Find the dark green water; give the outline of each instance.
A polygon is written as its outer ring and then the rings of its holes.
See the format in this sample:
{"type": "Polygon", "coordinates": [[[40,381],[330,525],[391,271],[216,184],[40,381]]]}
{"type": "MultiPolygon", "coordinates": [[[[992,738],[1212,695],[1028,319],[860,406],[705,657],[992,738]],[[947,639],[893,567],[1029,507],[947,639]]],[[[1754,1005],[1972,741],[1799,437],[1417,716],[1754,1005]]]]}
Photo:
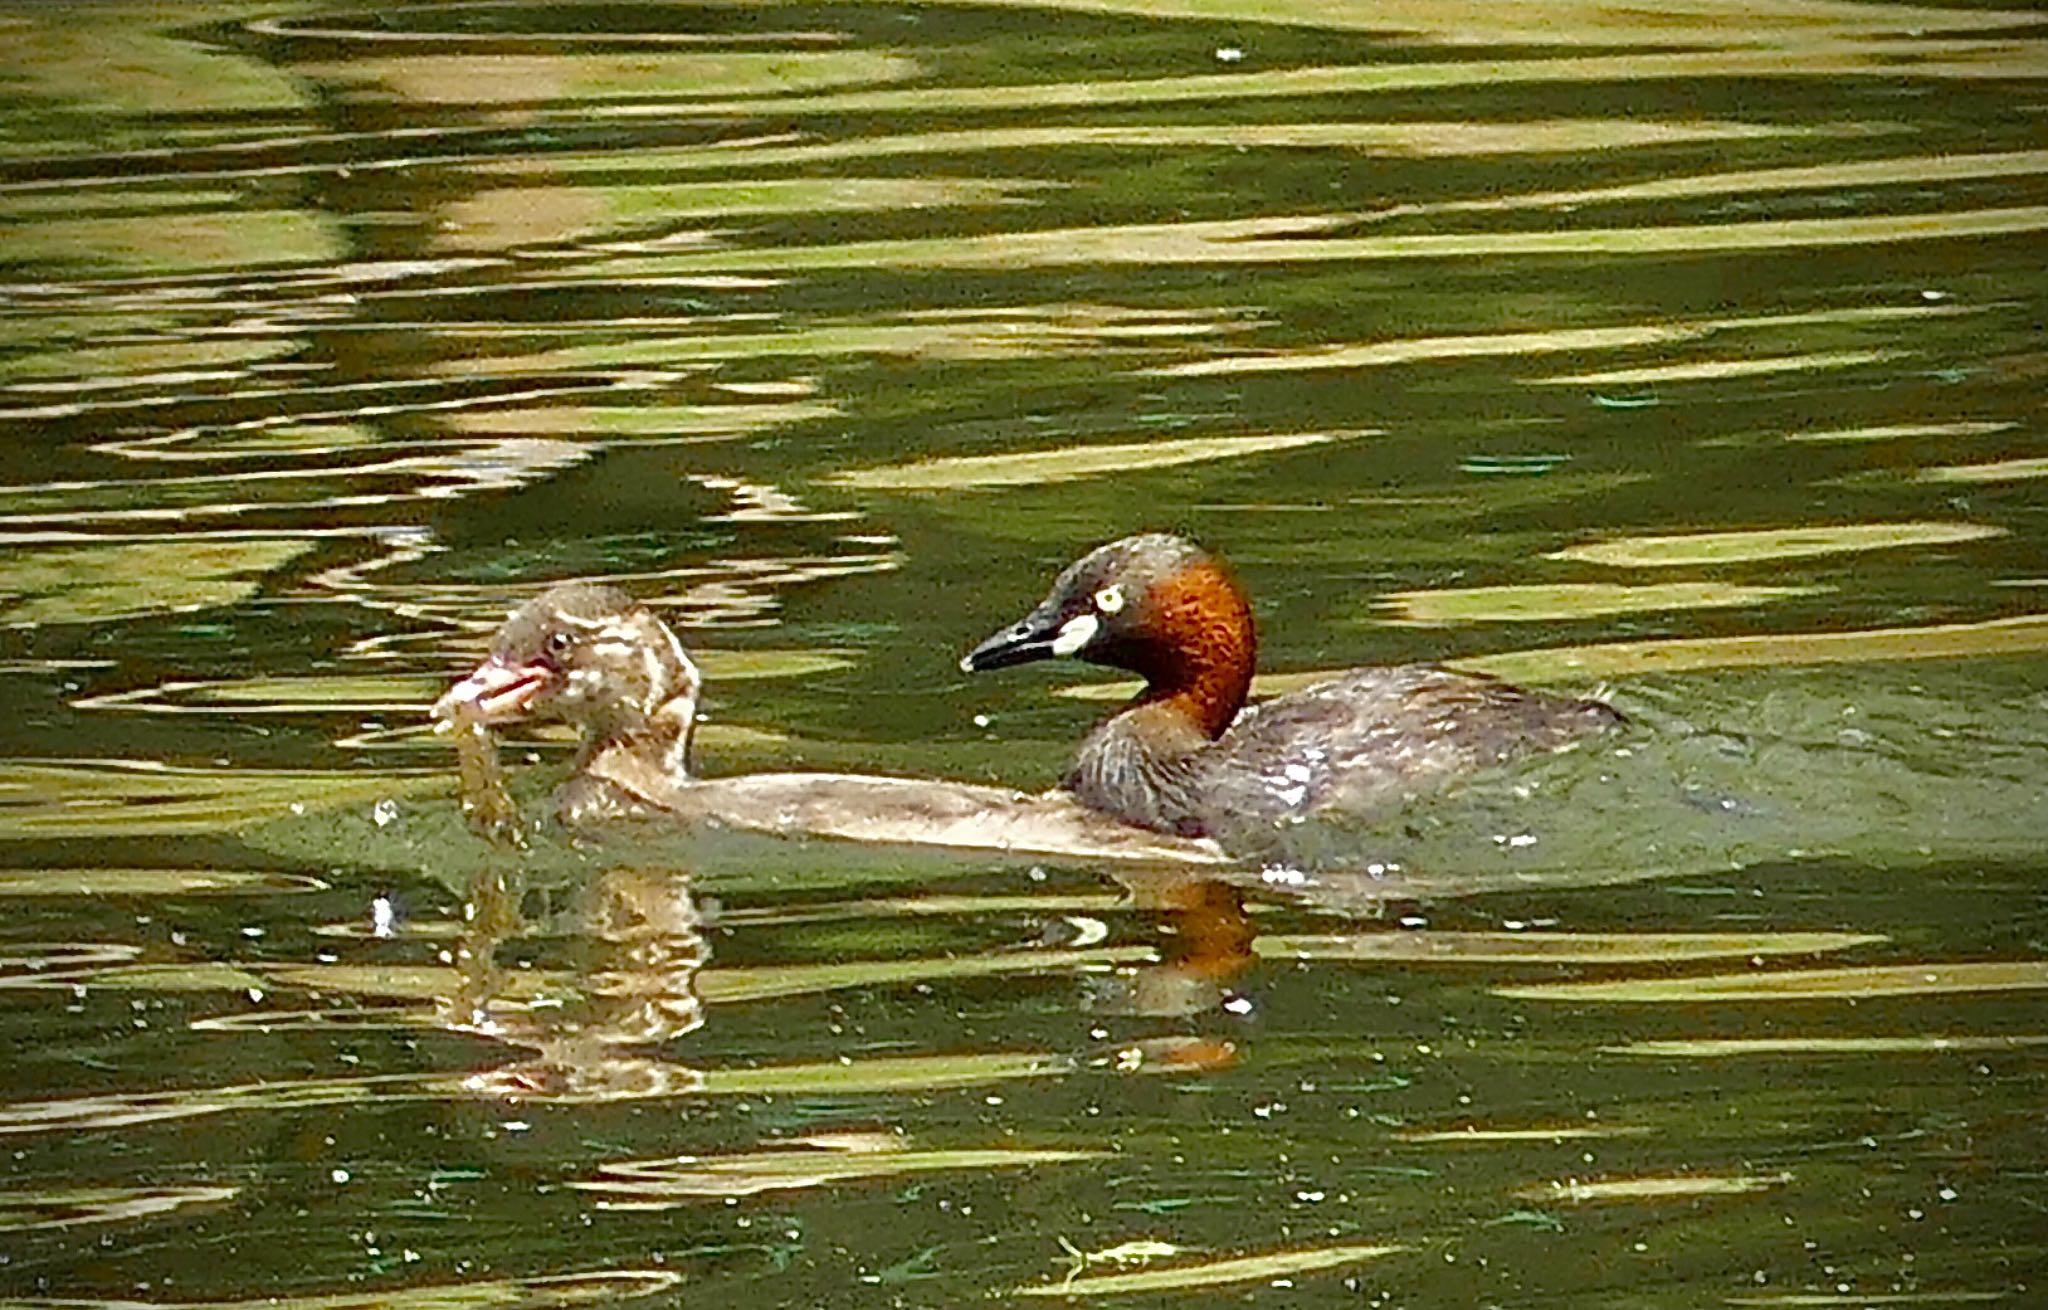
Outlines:
{"type": "MultiPolygon", "coordinates": [[[[1087,5],[0,7],[0,1042],[0,1305],[969,1304],[990,1300],[1442,1306],[2037,1305],[2048,1277],[2048,508],[2043,416],[2048,49],[2035,13],[1815,0],[1663,7],[1132,3],[1087,5]],[[707,668],[710,771],[824,766],[1046,785],[1105,701],[1081,665],[965,677],[954,662],[1085,547],[1166,527],[1227,553],[1256,598],[1269,674],[1427,657],[1611,696],[1637,723],[1625,742],[1480,781],[1376,827],[1317,833],[1301,863],[1209,879],[761,839],[487,849],[464,830],[425,707],[511,605],[556,579],[602,575],[657,603],[707,668]]],[[[523,738],[510,758],[536,806],[564,756],[523,738]]]]}

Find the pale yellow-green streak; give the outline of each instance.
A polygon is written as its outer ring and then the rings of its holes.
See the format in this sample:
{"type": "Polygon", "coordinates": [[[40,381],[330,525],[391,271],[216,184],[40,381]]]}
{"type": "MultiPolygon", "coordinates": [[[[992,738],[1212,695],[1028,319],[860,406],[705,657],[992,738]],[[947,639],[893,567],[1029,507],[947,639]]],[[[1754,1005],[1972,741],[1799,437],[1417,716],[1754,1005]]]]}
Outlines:
{"type": "MultiPolygon", "coordinates": [[[[852,987],[897,986],[948,979],[1003,977],[1039,973],[1070,973],[1142,962],[1153,957],[1148,947],[1119,946],[1077,950],[998,951],[976,955],[847,960],[777,965],[710,967],[695,975],[694,990],[708,1004],[731,1004],[820,993],[852,987]]],[[[425,999],[455,994],[461,983],[453,967],[433,965],[292,965],[266,966],[261,972],[275,982],[326,992],[390,998],[425,999]]],[[[507,998],[530,998],[569,989],[575,982],[567,973],[526,969],[505,980],[507,998]]],[[[111,978],[97,985],[116,985],[111,978]]]]}
{"type": "Polygon", "coordinates": [[[1314,1248],[1300,1248],[1198,1263],[1120,1273],[1080,1276],[1054,1282],[1012,1288],[1012,1295],[1042,1297],[1082,1297],[1167,1292],[1275,1279],[1363,1262],[1407,1250],[1404,1246],[1353,1244],[1314,1248]]]}
{"type": "Polygon", "coordinates": [[[1847,190],[1886,186],[1926,186],[1977,179],[2032,176],[2048,171],[2048,150],[1951,155],[1919,155],[1780,168],[1730,171],[1659,179],[1639,183],[1575,190],[1552,191],[1401,206],[1383,213],[1383,217],[1460,212],[1492,212],[1542,208],[1576,208],[1594,204],[1704,198],[1716,196],[1809,190],[1847,190]]]}
{"type": "Polygon", "coordinates": [[[1920,482],[1977,484],[2036,479],[2048,476],[2048,457],[2029,457],[1994,462],[1933,467],[1921,470],[1915,476],[1920,482]]]}
{"type": "Polygon", "coordinates": [[[1831,428],[1786,433],[1784,439],[1790,443],[1855,443],[1929,437],[1964,437],[1992,435],[2018,427],[2017,423],[2010,421],[1961,421],[1877,425],[1848,428],[1831,428]]]}
{"type": "Polygon", "coordinates": [[[1985,622],[1844,632],[1797,633],[1613,643],[1516,652],[1452,661],[1453,666],[1523,682],[1574,681],[1740,667],[1769,667],[2016,655],[2048,651],[2048,615],[2031,615],[1985,622]]]}
{"type": "Polygon", "coordinates": [[[726,439],[838,415],[841,411],[833,404],[811,401],[745,404],[618,406],[551,405],[457,411],[440,416],[439,423],[450,430],[469,434],[608,437],[650,442],[726,439]]]}
{"type": "Polygon", "coordinates": [[[1487,1128],[1475,1125],[1433,1130],[1403,1130],[1393,1134],[1395,1140],[1412,1144],[1482,1144],[1592,1140],[1649,1135],[1651,1129],[1638,1125],[1591,1124],[1577,1122],[1573,1123],[1512,1128],[1487,1128]]]}
{"type": "Polygon", "coordinates": [[[1787,598],[1817,594],[1831,589],[1813,586],[1743,586],[1707,582],[1630,586],[1615,584],[1544,584],[1391,593],[1377,602],[1393,611],[1380,621],[1391,625],[1438,626],[1485,622],[1568,621],[1606,615],[1753,606],[1787,598]]]}
{"type": "MultiPolygon", "coordinates": [[[[493,358],[471,350],[436,367],[442,373],[525,373],[639,365],[670,368],[679,364],[794,356],[808,359],[876,355],[954,359],[1005,359],[1147,347],[1237,329],[1241,324],[1211,313],[1079,304],[1019,305],[966,312],[925,311],[872,320],[818,321],[770,331],[731,331],[715,321],[690,336],[632,334],[628,340],[600,341],[537,354],[493,358]]],[[[505,333],[521,339],[534,332],[528,325],[508,325],[507,329],[451,329],[443,335],[468,340],[505,333]]]]}
{"type": "Polygon", "coordinates": [[[1527,386],[1635,386],[1694,381],[1706,381],[1855,367],[1907,357],[1911,351],[1881,349],[1876,350],[1817,352],[1791,356],[1690,361],[1664,365],[1550,376],[1527,380],[1527,386]]]}
{"type": "Polygon", "coordinates": [[[1950,545],[2004,535],[2003,528],[1961,522],[1905,521],[1832,526],[1640,536],[1570,547],[1544,557],[1628,568],[1651,568],[1705,566],[1770,559],[1776,560],[1894,548],[1950,545]]]}
{"type": "Polygon", "coordinates": [[[828,1140],[816,1145],[800,1142],[781,1148],[716,1156],[621,1162],[604,1166],[601,1178],[569,1182],[569,1188],[598,1195],[601,1208],[620,1210],[664,1209],[710,1197],[730,1197],[809,1188],[865,1179],[905,1177],[941,1171],[980,1172],[1087,1160],[1104,1153],[1092,1150],[972,1148],[948,1149],[914,1148],[894,1138],[869,1142],[828,1140]]]}
{"type": "Polygon", "coordinates": [[[1066,1055],[1031,1052],[969,1052],[956,1054],[924,1055],[824,1061],[817,1064],[710,1070],[704,1074],[703,1091],[708,1094],[817,1096],[864,1095],[891,1092],[919,1093],[1021,1079],[1061,1077],[1073,1072],[1074,1061],[1066,1055]]]}
{"type": "Polygon", "coordinates": [[[182,39],[166,34],[168,28],[220,21],[225,16],[218,6],[199,4],[12,6],[0,24],[0,76],[17,95],[93,108],[99,115],[161,116],[151,120],[161,124],[180,115],[231,114],[240,111],[305,111],[312,99],[301,80],[275,63],[258,55],[230,53],[230,46],[204,38],[182,39]]]}
{"type": "Polygon", "coordinates": [[[1275,959],[1361,960],[1456,964],[1559,963],[1611,964],[1833,952],[1885,941],[1883,935],[1827,932],[1743,933],[1541,933],[1414,931],[1337,936],[1260,936],[1253,945],[1259,957],[1275,959]]]}
{"type": "Polygon", "coordinates": [[[290,894],[324,890],[327,884],[305,875],[248,870],[151,868],[78,868],[0,869],[0,897],[176,896],[213,893],[254,894],[290,894]]]}
{"type": "Polygon", "coordinates": [[[294,74],[336,84],[376,88],[397,99],[417,104],[458,105],[505,105],[615,98],[790,95],[854,83],[905,81],[919,72],[917,61],[905,56],[866,50],[695,53],[691,52],[518,54],[424,54],[360,57],[344,62],[294,64],[294,74]]]}
{"type": "Polygon", "coordinates": [[[1159,376],[1209,376],[1320,369],[1383,367],[1455,359],[1526,356],[1621,349],[1695,341],[1725,331],[1891,322],[1980,312],[1977,308],[1961,306],[1861,306],[1852,308],[1792,314],[1652,322],[1605,326],[1412,338],[1210,358],[1147,370],[1159,376]]]}
{"type": "Polygon", "coordinates": [[[253,265],[324,263],[340,258],[344,250],[340,228],[324,215],[298,210],[249,210],[196,213],[50,219],[6,228],[4,237],[9,259],[26,262],[72,264],[97,270],[149,272],[227,268],[245,269],[253,265]]]}
{"type": "Polygon", "coordinates": [[[479,172],[519,176],[760,169],[884,158],[1077,148],[1332,149],[1398,156],[1451,157],[1585,151],[1824,134],[1822,129],[1708,120],[1655,122],[1618,119],[1553,119],[1506,123],[1454,121],[1171,124],[1076,124],[1046,127],[1004,127],[884,135],[794,143],[645,150],[622,149],[571,155],[551,155],[486,162],[479,172]]]}
{"type": "MultiPolygon", "coordinates": [[[[1904,79],[2036,79],[2048,76],[2035,41],[1964,39],[1937,41],[1815,41],[1759,48],[1666,53],[1378,63],[1276,68],[1175,77],[1053,83],[1032,82],[980,87],[937,86],[780,97],[773,106],[779,114],[827,116],[899,113],[954,113],[988,110],[1037,111],[1183,103],[1218,105],[1245,99],[1289,100],[1320,95],[1384,94],[1423,90],[1539,84],[1573,89],[1601,83],[1725,78],[1863,76],[1896,83],[1904,79]]],[[[530,114],[538,119],[671,117],[679,113],[757,118],[765,108],[759,99],[737,99],[611,108],[587,105],[530,114]]],[[[1965,11],[1943,9],[1944,23],[1965,11]]],[[[1371,9],[1355,9],[1370,22],[1371,9]]]]}
{"type": "Polygon", "coordinates": [[[2027,12],[1952,9],[1901,4],[1874,7],[1840,0],[1680,0],[1651,6],[1620,6],[1598,0],[1537,0],[1505,7],[1487,0],[1378,0],[1366,7],[1345,0],[989,0],[1004,7],[1142,16],[1145,20],[1269,24],[1321,30],[1399,34],[1448,45],[1670,45],[1689,43],[1738,47],[1769,42],[1792,46],[1853,37],[1917,38],[1925,31],[1993,30],[2031,26],[2037,16],[2027,12]]]}
{"type": "Polygon", "coordinates": [[[910,178],[831,178],[827,177],[631,186],[536,186],[488,189],[454,202],[442,211],[435,245],[443,249],[492,250],[537,244],[583,241],[644,228],[663,234],[682,224],[743,217],[875,211],[893,213],[946,207],[1008,205],[1056,184],[1018,180],[928,177],[910,178]]]}
{"type": "Polygon", "coordinates": [[[0,1194],[0,1233],[49,1230],[112,1222],[128,1222],[163,1215],[195,1206],[222,1204],[240,1194],[241,1186],[185,1186],[23,1189],[0,1194]]]}
{"type": "Polygon", "coordinates": [[[872,268],[945,269],[1004,269],[1117,265],[1222,265],[1568,256],[1656,256],[1877,245],[1946,240],[1978,240],[2048,231],[2048,205],[1882,215],[1540,231],[1451,233],[1318,238],[1312,234],[1355,223],[1359,215],[1297,215],[1266,218],[1055,229],[1031,232],[866,241],[832,245],[706,251],[652,259],[609,261],[607,267],[612,277],[674,275],[719,270],[782,271],[872,268]]]}
{"type": "Polygon", "coordinates": [[[2048,1045],[2048,1035],[1950,1035],[1902,1034],[1885,1036],[1845,1037],[1805,1036],[1770,1038],[1713,1038],[1654,1040],[1602,1047],[1602,1053],[1662,1058],[1718,1058],[1783,1055],[1802,1056],[1857,1056],[1903,1054],[1938,1054],[2027,1050],[2048,1045]]]}
{"type": "Polygon", "coordinates": [[[108,343],[38,353],[0,360],[0,378],[11,381],[47,377],[69,394],[113,386],[132,386],[156,374],[200,371],[242,372],[246,366],[297,351],[303,344],[290,338],[275,337],[256,339],[223,338],[191,340],[169,338],[143,343],[108,343]]]}
{"type": "Polygon", "coordinates": [[[1586,1203],[1686,1200],[1704,1197],[1740,1195],[1768,1190],[1792,1181],[1790,1172],[1768,1175],[1672,1175],[1609,1179],[1576,1179],[1540,1184],[1519,1189],[1512,1194],[1526,1200],[1586,1203]]]}
{"type": "Polygon", "coordinates": [[[1039,485],[1097,476],[1267,454],[1355,439],[1372,433],[1362,431],[1282,434],[1224,438],[1199,438],[1096,445],[994,455],[939,458],[904,464],[846,471],[829,476],[828,483],[868,491],[928,492],[1039,485]]]}
{"type": "Polygon", "coordinates": [[[1534,984],[1494,988],[1495,994],[1516,999],[1604,1003],[1782,1002],[1815,999],[1866,999],[2048,989],[2048,960],[2013,960],[1853,967],[1592,982],[1534,984]]]}

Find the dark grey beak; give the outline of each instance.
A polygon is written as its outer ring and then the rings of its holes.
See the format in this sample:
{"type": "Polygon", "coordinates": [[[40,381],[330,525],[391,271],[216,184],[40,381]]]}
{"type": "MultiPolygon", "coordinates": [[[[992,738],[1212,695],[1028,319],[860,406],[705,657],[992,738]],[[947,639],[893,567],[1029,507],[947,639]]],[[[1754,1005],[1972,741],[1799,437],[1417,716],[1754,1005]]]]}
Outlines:
{"type": "Polygon", "coordinates": [[[962,658],[959,666],[963,672],[981,672],[1051,659],[1061,653],[1053,646],[1059,630],[1054,616],[1038,609],[1022,620],[991,635],[962,658]]]}

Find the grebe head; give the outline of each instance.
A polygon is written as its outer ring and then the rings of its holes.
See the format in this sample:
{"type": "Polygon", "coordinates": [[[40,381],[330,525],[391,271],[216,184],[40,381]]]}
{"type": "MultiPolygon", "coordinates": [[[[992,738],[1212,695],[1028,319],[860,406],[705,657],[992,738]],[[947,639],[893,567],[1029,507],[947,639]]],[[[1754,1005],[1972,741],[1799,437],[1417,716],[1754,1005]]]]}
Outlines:
{"type": "Polygon", "coordinates": [[[642,733],[660,718],[685,731],[693,724],[702,677],[672,632],[648,609],[614,587],[570,582],[553,588],[513,611],[494,639],[488,659],[435,703],[433,716],[448,719],[463,711],[480,723],[558,720],[577,726],[596,739],[614,739],[642,733]]]}
{"type": "Polygon", "coordinates": [[[1200,685],[1213,710],[1202,717],[1235,715],[1248,688],[1256,656],[1256,637],[1250,608],[1239,585],[1219,560],[1190,541],[1163,533],[1129,537],[1095,549],[1062,572],[1043,601],[1028,615],[979,644],[960,663],[964,671],[977,672],[1063,656],[1130,670],[1146,677],[1154,694],[1169,694],[1200,685]]]}

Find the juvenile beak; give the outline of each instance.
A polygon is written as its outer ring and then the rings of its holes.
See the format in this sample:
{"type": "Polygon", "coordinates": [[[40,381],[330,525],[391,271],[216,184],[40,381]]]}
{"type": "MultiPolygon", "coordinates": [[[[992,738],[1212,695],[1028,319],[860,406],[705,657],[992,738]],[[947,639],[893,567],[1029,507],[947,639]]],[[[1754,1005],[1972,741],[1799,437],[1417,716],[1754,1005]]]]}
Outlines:
{"type": "Polygon", "coordinates": [[[498,723],[515,720],[525,715],[555,675],[552,670],[537,664],[513,665],[494,656],[448,690],[433,706],[431,713],[436,719],[451,720],[464,711],[478,723],[498,723]]]}

